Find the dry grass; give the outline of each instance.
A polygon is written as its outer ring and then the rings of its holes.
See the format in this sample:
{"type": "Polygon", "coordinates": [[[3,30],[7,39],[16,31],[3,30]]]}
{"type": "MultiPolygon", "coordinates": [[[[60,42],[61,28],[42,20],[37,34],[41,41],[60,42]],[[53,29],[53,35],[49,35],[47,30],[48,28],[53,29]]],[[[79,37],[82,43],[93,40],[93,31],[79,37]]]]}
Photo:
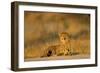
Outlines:
{"type": "MultiPolygon", "coordinates": [[[[75,59],[76,58],[76,59],[89,58],[90,57],[90,44],[89,44],[89,40],[83,40],[82,38],[81,40],[73,40],[71,41],[71,46],[73,53],[79,53],[75,55],[72,55],[72,56],[67,56],[71,58],[65,58],[65,59],[75,59]],[[76,56],[73,58],[73,56],[76,56]],[[78,56],[77,56],[78,55],[78,56]]],[[[45,54],[45,51],[47,49],[47,46],[44,47],[41,47],[42,49],[39,49],[37,48],[37,49],[33,49],[32,48],[30,49],[30,48],[25,49],[25,58],[26,60],[28,59],[28,60],[30,59],[31,61],[32,59],[35,60],[36,59],[36,60],[45,60],[41,58],[42,55],[45,54]],[[39,58],[40,58],[40,59],[39,58]]],[[[57,58],[56,58],[57,56],[54,56],[53,58],[50,57],[50,59],[53,59],[53,60],[55,59],[56,60],[57,58]]],[[[63,58],[60,58],[60,59],[63,59],[63,58]]],[[[49,60],[49,58],[47,58],[49,60]]],[[[61,56],[60,56],[61,57],[61,56]]],[[[63,56],[62,57],[63,57],[63,56]]],[[[46,59],[46,58],[45,58],[46,59]]],[[[58,58],[59,59],[59,58],[58,58]]]]}

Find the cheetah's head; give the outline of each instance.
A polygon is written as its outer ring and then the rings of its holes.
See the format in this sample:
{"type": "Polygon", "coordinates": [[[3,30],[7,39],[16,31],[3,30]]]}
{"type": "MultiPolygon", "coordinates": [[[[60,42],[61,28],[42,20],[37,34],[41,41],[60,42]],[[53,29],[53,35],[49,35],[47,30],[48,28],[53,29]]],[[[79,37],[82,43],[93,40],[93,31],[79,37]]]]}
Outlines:
{"type": "Polygon", "coordinates": [[[63,32],[59,34],[60,42],[63,44],[65,44],[69,42],[70,40],[70,36],[67,32],[63,32]]]}

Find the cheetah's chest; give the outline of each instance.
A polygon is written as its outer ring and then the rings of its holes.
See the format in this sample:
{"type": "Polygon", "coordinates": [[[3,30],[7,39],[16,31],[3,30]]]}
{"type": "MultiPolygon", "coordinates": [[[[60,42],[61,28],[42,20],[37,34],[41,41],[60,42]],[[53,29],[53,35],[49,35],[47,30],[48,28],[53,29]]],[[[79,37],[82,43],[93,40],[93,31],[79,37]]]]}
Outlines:
{"type": "Polygon", "coordinates": [[[57,55],[64,55],[68,53],[69,51],[68,52],[69,48],[67,45],[59,45],[61,46],[57,47],[56,52],[57,55]]]}

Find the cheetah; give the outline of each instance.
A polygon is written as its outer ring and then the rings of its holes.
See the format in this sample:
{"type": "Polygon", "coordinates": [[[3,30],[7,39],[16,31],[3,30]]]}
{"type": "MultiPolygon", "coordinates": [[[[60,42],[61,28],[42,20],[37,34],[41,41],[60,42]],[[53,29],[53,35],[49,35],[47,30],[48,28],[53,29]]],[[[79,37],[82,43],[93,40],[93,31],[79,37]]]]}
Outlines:
{"type": "Polygon", "coordinates": [[[67,32],[63,32],[59,34],[57,35],[59,35],[59,39],[60,41],[58,45],[54,45],[48,46],[49,47],[45,50],[46,52],[45,56],[47,57],[54,56],[62,56],[71,55],[71,47],[70,40],[70,36],[67,32]]]}

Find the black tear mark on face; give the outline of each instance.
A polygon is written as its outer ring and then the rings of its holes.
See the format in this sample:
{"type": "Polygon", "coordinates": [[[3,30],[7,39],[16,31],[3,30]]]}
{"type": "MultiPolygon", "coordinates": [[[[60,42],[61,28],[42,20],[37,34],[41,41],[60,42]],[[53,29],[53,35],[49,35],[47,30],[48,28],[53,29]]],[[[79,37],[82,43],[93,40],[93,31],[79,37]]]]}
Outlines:
{"type": "Polygon", "coordinates": [[[48,57],[52,55],[52,51],[50,49],[47,54],[48,57]]]}

